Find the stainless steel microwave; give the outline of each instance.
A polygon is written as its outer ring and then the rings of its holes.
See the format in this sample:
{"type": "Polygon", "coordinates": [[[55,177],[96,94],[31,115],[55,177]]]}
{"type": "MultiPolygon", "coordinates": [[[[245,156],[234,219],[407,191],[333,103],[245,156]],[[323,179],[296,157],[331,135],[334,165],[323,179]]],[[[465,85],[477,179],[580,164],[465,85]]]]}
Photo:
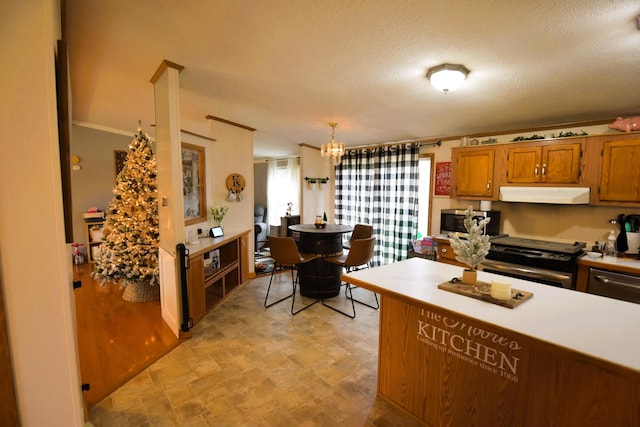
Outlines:
{"type": "MultiPolygon", "coordinates": [[[[466,233],[464,222],[466,210],[462,209],[443,209],[441,212],[441,234],[447,235],[450,233],[466,233]]],[[[490,222],[483,228],[483,234],[487,234],[492,236],[500,234],[500,211],[474,211],[473,218],[479,221],[487,217],[491,218],[490,222]]]]}

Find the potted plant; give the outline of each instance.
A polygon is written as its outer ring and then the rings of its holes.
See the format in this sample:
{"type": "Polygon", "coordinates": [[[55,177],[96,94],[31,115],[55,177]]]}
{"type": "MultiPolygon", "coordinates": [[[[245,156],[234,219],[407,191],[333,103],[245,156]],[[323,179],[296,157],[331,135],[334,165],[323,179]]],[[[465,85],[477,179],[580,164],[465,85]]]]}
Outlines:
{"type": "Polygon", "coordinates": [[[451,234],[451,245],[456,255],[456,260],[465,264],[469,267],[463,271],[463,275],[462,282],[476,285],[477,279],[477,268],[484,260],[489,251],[490,244],[488,235],[483,235],[482,231],[491,218],[486,218],[480,221],[473,217],[473,207],[469,206],[465,212],[464,227],[468,231],[461,236],[451,234]]]}
{"type": "Polygon", "coordinates": [[[219,226],[221,225],[221,222],[227,213],[228,213],[229,207],[227,204],[217,207],[211,207],[210,210],[211,215],[214,221],[214,225],[219,226]]]}

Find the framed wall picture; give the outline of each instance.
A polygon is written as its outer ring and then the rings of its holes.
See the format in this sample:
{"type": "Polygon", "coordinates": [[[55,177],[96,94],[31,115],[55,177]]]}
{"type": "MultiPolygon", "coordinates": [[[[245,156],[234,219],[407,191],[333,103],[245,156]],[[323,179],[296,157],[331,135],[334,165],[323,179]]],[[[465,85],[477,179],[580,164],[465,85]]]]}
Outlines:
{"type": "Polygon", "coordinates": [[[115,170],[116,178],[118,175],[124,167],[127,155],[127,151],[119,150],[114,150],[115,166],[115,170]]]}
{"type": "Polygon", "coordinates": [[[451,162],[437,162],[436,165],[435,172],[434,195],[439,196],[449,196],[451,192],[451,162]]]}
{"type": "Polygon", "coordinates": [[[185,226],[207,221],[206,200],[205,151],[204,147],[192,144],[182,143],[181,149],[182,165],[184,214],[185,226]]]}

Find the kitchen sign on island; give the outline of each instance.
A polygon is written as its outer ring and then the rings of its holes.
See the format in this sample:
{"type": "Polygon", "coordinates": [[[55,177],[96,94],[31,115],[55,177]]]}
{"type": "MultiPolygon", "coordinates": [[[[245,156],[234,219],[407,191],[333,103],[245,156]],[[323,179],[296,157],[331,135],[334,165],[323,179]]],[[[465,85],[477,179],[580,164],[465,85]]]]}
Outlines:
{"type": "MultiPolygon", "coordinates": [[[[550,425],[573,426],[593,425],[620,426],[640,425],[640,343],[635,339],[640,321],[640,305],[623,302],[511,278],[510,282],[519,289],[535,293],[535,297],[513,309],[439,289],[437,284],[461,275],[462,268],[413,257],[405,261],[342,275],[343,281],[379,293],[381,297],[378,373],[378,394],[430,426],[535,426],[550,425]]],[[[480,279],[489,282],[505,278],[494,274],[479,272],[480,279]]]]}

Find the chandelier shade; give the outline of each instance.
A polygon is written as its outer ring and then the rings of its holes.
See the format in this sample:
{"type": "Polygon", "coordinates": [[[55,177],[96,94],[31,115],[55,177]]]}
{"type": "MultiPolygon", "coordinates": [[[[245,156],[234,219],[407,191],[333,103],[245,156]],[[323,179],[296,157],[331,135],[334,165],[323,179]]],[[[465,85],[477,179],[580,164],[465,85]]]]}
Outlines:
{"type": "Polygon", "coordinates": [[[343,156],[345,152],[344,145],[343,143],[335,142],[335,128],[339,125],[334,122],[330,122],[329,125],[332,129],[332,133],[330,143],[322,144],[321,149],[321,156],[328,159],[333,165],[339,165],[343,156]]]}
{"type": "Polygon", "coordinates": [[[434,87],[444,92],[445,94],[458,88],[463,83],[470,71],[463,65],[456,64],[443,64],[436,66],[429,69],[426,76],[434,87]]]}

